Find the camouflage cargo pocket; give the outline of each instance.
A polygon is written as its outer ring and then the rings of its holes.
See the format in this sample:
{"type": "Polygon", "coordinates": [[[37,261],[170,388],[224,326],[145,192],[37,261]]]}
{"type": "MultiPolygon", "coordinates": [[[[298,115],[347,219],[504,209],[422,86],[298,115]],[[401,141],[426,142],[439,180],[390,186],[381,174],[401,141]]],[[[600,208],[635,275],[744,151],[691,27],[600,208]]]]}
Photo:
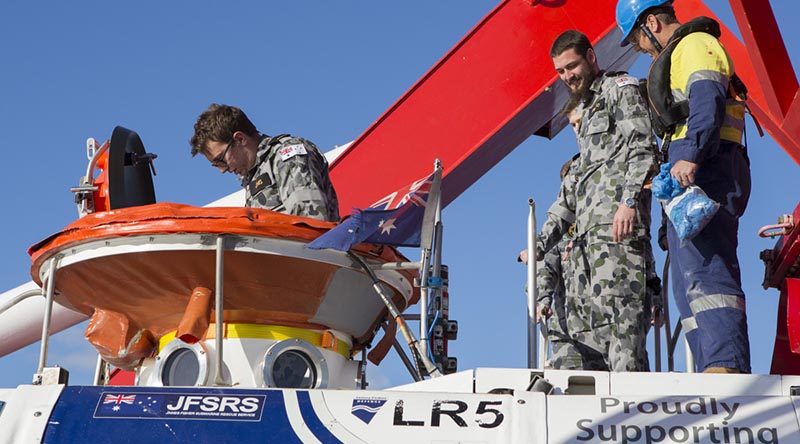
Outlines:
{"type": "Polygon", "coordinates": [[[592,317],[592,327],[628,322],[633,319],[639,319],[644,309],[644,301],[646,292],[645,261],[642,250],[637,242],[627,242],[623,243],[599,243],[589,246],[587,250],[591,266],[590,273],[590,289],[595,299],[595,312],[592,317]]]}
{"type": "Polygon", "coordinates": [[[580,144],[583,149],[581,154],[582,162],[586,162],[592,164],[605,161],[611,158],[616,151],[618,147],[612,143],[612,132],[613,120],[607,110],[601,110],[597,112],[586,121],[586,129],[580,144]]]}

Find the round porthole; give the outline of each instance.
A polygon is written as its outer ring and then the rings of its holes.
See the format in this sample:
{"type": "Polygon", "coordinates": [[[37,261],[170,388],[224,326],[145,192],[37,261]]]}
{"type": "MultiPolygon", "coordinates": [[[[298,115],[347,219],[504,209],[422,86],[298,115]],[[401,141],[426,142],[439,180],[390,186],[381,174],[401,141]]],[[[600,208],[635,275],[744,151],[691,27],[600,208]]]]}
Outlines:
{"type": "Polygon", "coordinates": [[[158,382],[163,386],[196,386],[205,384],[207,377],[207,355],[201,343],[193,344],[188,344],[176,338],[164,347],[157,358],[155,373],[158,377],[158,382]]]}
{"type": "Polygon", "coordinates": [[[265,354],[261,373],[263,385],[267,387],[305,389],[328,387],[328,368],[322,353],[308,342],[298,339],[289,339],[272,344],[265,354]]]}

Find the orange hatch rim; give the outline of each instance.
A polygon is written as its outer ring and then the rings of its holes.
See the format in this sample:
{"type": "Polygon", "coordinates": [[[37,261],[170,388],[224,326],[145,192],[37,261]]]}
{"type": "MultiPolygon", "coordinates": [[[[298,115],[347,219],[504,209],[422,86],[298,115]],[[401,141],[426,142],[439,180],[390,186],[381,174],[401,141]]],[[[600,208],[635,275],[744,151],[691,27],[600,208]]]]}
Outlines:
{"type": "MultiPolygon", "coordinates": [[[[72,246],[92,241],[136,235],[189,233],[194,234],[223,234],[270,237],[306,242],[310,242],[338,224],[333,222],[327,222],[305,217],[288,215],[265,209],[233,207],[200,207],[171,203],[158,203],[150,205],[93,213],[75,221],[56,233],[31,246],[28,251],[32,261],[31,276],[37,284],[41,285],[38,271],[47,259],[61,251],[72,246]]],[[[393,247],[363,243],[355,246],[353,250],[361,255],[383,262],[406,262],[406,258],[393,247]]],[[[412,280],[417,273],[402,269],[412,280]]],[[[414,291],[410,305],[416,302],[418,292],[414,291]]]]}

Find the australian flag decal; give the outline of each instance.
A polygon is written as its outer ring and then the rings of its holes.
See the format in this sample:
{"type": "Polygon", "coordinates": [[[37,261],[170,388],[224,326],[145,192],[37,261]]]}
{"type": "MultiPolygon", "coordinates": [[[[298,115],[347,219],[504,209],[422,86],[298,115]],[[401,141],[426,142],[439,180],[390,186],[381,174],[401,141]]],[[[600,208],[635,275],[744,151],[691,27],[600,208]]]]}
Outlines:
{"type": "Polygon", "coordinates": [[[369,424],[372,419],[386,402],[386,399],[382,398],[355,398],[352,403],[351,413],[365,423],[369,424]]]}

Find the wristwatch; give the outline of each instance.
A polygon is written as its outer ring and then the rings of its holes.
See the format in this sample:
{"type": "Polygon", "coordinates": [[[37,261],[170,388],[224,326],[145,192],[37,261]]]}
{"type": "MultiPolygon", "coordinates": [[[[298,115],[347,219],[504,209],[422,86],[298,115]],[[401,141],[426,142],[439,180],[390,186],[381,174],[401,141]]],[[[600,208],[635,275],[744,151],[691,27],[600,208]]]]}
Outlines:
{"type": "Polygon", "coordinates": [[[624,205],[625,205],[630,208],[636,208],[637,202],[637,200],[631,197],[628,197],[623,201],[624,205]]]}

